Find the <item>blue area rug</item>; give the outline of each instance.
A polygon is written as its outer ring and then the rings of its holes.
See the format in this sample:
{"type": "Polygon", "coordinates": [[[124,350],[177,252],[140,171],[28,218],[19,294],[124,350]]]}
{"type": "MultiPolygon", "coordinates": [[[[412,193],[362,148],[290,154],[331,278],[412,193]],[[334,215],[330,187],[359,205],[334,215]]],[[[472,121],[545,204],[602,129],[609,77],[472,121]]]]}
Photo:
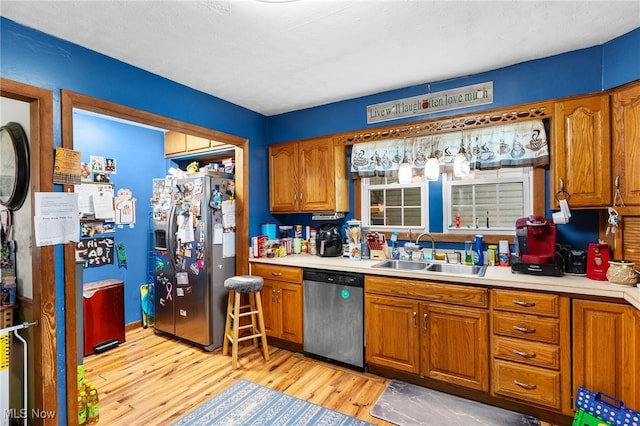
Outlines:
{"type": "Polygon", "coordinates": [[[391,380],[384,391],[370,411],[370,415],[401,426],[539,426],[539,420],[530,416],[488,405],[396,380],[391,380]]]}
{"type": "Polygon", "coordinates": [[[246,380],[241,379],[173,424],[175,426],[188,426],[223,425],[235,426],[242,425],[300,425],[353,426],[371,426],[372,424],[325,408],[321,406],[296,398],[246,380]]]}

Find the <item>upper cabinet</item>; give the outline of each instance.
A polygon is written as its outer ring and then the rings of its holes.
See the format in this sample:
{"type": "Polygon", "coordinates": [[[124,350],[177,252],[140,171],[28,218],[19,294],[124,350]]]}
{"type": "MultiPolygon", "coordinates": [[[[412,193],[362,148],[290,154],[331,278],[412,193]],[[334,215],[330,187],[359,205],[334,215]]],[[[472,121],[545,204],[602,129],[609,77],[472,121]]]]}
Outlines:
{"type": "Polygon", "coordinates": [[[559,209],[558,199],[568,194],[570,208],[600,208],[610,206],[612,201],[610,123],[609,94],[600,94],[559,101],[554,106],[552,151],[551,156],[551,185],[550,192],[552,208],[559,209]]]}
{"type": "Polygon", "coordinates": [[[345,147],[334,145],[332,137],[318,138],[272,145],[269,148],[269,168],[270,212],[275,213],[285,213],[344,212],[348,211],[349,202],[346,155],[345,147]]]}
{"type": "Polygon", "coordinates": [[[615,91],[612,96],[613,138],[613,170],[612,177],[614,181],[614,191],[616,182],[625,205],[640,205],[640,81],[615,91]]]}
{"type": "Polygon", "coordinates": [[[165,132],[165,157],[177,157],[190,154],[201,153],[205,153],[214,149],[218,149],[228,147],[228,144],[200,137],[174,131],[165,132]]]}

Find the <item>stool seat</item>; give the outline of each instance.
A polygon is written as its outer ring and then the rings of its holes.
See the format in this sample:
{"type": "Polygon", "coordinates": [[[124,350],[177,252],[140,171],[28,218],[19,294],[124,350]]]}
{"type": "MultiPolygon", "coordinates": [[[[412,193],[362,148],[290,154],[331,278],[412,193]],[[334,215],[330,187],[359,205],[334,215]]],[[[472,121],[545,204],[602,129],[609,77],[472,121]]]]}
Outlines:
{"type": "Polygon", "coordinates": [[[231,342],[232,368],[237,368],[238,363],[239,341],[251,340],[254,346],[258,347],[258,337],[261,341],[262,349],[265,360],[269,360],[266,331],[262,309],[261,292],[264,282],[262,276],[240,275],[227,278],[224,282],[224,287],[229,290],[227,308],[227,312],[225,328],[225,335],[222,354],[227,356],[231,342]],[[248,299],[248,305],[241,305],[241,298],[248,299]]]}
{"type": "Polygon", "coordinates": [[[258,291],[262,289],[264,282],[263,278],[258,276],[246,275],[242,275],[238,276],[235,276],[228,278],[224,281],[224,287],[228,289],[243,293],[252,292],[258,291]]]}

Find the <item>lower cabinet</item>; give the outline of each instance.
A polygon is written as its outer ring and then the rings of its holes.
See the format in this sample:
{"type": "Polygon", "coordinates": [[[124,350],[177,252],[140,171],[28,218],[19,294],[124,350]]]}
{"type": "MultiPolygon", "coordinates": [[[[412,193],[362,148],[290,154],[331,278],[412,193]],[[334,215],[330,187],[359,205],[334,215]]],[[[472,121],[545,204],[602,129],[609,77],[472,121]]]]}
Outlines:
{"type": "Polygon", "coordinates": [[[265,280],[261,293],[263,313],[267,336],[276,338],[299,344],[303,344],[303,301],[302,268],[254,263],[251,266],[251,274],[260,276],[265,280]]]}
{"type": "Polygon", "coordinates": [[[486,289],[468,288],[444,284],[424,283],[406,280],[372,277],[367,277],[365,283],[365,315],[366,361],[371,364],[388,367],[479,390],[487,391],[489,386],[488,369],[488,309],[461,306],[464,301],[481,306],[486,302],[486,289]],[[411,297],[398,297],[384,294],[405,294],[411,297]]]}
{"type": "Polygon", "coordinates": [[[522,402],[570,415],[571,411],[570,342],[570,328],[569,299],[558,295],[502,289],[493,289],[491,293],[492,317],[492,381],[491,391],[492,395],[522,402]]]}
{"type": "Polygon", "coordinates": [[[620,400],[627,406],[640,411],[640,311],[632,306],[622,304],[582,300],[573,300],[573,392],[580,386],[595,392],[601,392],[620,400]]]}

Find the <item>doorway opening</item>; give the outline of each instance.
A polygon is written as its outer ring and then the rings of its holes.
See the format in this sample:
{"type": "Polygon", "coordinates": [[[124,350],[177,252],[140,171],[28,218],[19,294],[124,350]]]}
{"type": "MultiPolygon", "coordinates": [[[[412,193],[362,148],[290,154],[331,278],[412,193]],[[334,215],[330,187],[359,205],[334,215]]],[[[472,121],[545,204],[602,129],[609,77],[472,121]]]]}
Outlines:
{"type": "MultiPolygon", "coordinates": [[[[63,90],[61,95],[62,113],[62,147],[73,150],[73,110],[80,110],[170,131],[182,133],[215,141],[226,150],[223,154],[227,157],[232,155],[235,160],[236,241],[236,271],[240,274],[248,274],[248,205],[248,166],[249,152],[247,139],[150,113],[72,92],[63,90]]],[[[77,338],[77,308],[76,304],[77,288],[75,268],[75,243],[66,244],[64,251],[65,277],[65,296],[66,360],[67,395],[76,395],[76,373],[78,361],[77,338]]],[[[212,152],[202,156],[198,161],[204,162],[217,159],[221,152],[212,152]]],[[[71,398],[67,398],[67,413],[74,413],[78,404],[71,398]]],[[[70,187],[63,190],[74,190],[70,187]]]]}

